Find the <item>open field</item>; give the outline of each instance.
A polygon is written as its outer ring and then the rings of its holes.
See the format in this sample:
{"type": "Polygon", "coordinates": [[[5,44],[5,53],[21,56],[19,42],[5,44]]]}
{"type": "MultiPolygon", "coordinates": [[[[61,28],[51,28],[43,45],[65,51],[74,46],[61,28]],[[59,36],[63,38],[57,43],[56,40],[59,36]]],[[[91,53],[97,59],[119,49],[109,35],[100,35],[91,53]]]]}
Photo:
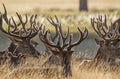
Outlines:
{"type": "MultiPolygon", "coordinates": [[[[75,52],[75,54],[73,55],[72,64],[72,68],[73,76],[69,78],[63,78],[63,76],[61,76],[61,67],[52,67],[50,72],[48,73],[43,73],[43,70],[47,68],[45,68],[41,66],[46,59],[41,59],[43,58],[36,59],[28,58],[24,65],[23,64],[14,69],[10,69],[8,68],[8,64],[3,64],[5,65],[0,66],[0,79],[120,79],[120,71],[119,67],[115,67],[111,68],[108,66],[101,66],[101,68],[97,67],[90,68],[85,66],[80,66],[81,61],[75,61],[74,56],[78,58],[83,56],[84,57],[93,58],[96,54],[97,50],[99,46],[97,46],[94,40],[97,36],[91,27],[90,19],[99,15],[107,15],[108,25],[109,25],[111,20],[113,23],[116,19],[120,18],[120,0],[88,0],[89,12],[79,12],[78,10],[79,4],[79,0],[0,0],[0,12],[3,12],[3,8],[2,4],[3,2],[6,6],[8,12],[8,16],[14,16],[14,18],[17,18],[15,12],[19,12],[19,13],[24,15],[26,12],[29,16],[33,14],[38,14],[38,18],[41,22],[41,23],[45,24],[46,28],[49,28],[53,34],[55,30],[52,27],[48,22],[46,18],[50,17],[50,16],[54,18],[54,15],[57,15],[63,26],[63,31],[66,32],[68,26],[70,27],[70,31],[74,34],[74,41],[78,39],[77,26],[81,28],[83,31],[84,27],[87,27],[89,31],[89,35],[87,39],[83,41],[80,45],[76,47],[75,52]]],[[[0,31],[0,51],[5,50],[9,45],[11,41],[8,38],[5,34],[0,31]]],[[[37,34],[37,36],[34,39],[35,41],[39,43],[39,45],[35,48],[42,53],[46,50],[45,49],[43,45],[40,41],[37,34]]],[[[5,24],[5,28],[7,29],[7,27],[5,24]]]]}
{"type": "MultiPolygon", "coordinates": [[[[0,0],[0,8],[1,12],[3,12],[3,8],[2,4],[3,2],[6,6],[8,12],[8,16],[14,16],[16,19],[16,15],[15,12],[19,12],[20,14],[24,14],[26,13],[30,15],[34,14],[38,14],[38,16],[40,20],[41,21],[48,26],[49,25],[46,19],[46,18],[50,16],[54,17],[54,15],[57,15],[61,22],[62,22],[63,26],[70,26],[72,30],[70,31],[72,32],[76,32],[76,29],[73,29],[75,25],[76,26],[80,26],[81,28],[86,27],[89,29],[90,33],[93,33],[93,31],[91,27],[90,20],[91,18],[96,17],[99,15],[105,15],[106,13],[108,20],[109,20],[113,22],[114,21],[118,18],[120,17],[120,4],[119,6],[120,0],[94,0],[88,0],[88,2],[89,12],[79,12],[78,10],[79,4],[79,0],[33,0],[15,0],[0,0]],[[62,6],[63,5],[65,6],[62,6]]],[[[64,27],[65,29],[66,31],[66,27],[64,27]]]]}
{"type": "MultiPolygon", "coordinates": [[[[58,9],[67,10],[78,10],[79,4],[79,0],[33,0],[35,1],[31,0],[0,0],[0,3],[2,3],[6,4],[9,8],[8,10],[10,13],[18,11],[21,12],[32,11],[36,10],[36,9],[41,11],[53,9],[54,10],[60,10],[58,9]]],[[[120,11],[120,4],[119,6],[120,0],[113,0],[115,1],[111,0],[88,0],[88,5],[90,10],[95,9],[100,10],[98,9],[103,10],[105,10],[112,9],[110,10],[115,9],[119,9],[120,11]]],[[[1,10],[1,6],[0,8],[1,10]]]]}

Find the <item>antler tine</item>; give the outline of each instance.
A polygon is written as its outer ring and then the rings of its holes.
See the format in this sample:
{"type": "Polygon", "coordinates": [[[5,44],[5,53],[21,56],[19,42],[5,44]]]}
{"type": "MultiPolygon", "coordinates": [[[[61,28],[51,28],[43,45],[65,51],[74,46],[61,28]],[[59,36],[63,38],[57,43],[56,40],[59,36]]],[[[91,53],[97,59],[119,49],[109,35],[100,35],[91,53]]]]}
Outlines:
{"type": "MultiPolygon", "coordinates": [[[[106,35],[109,33],[105,31],[104,25],[106,24],[106,19],[105,20],[104,22],[102,22],[102,16],[98,16],[98,18],[96,18],[97,20],[96,22],[94,18],[93,19],[91,19],[91,23],[94,30],[100,37],[103,38],[104,40],[107,40],[105,38],[106,35]],[[95,24],[96,24],[96,27],[95,27],[95,24]]],[[[107,25],[106,26],[108,28],[107,25]]],[[[105,18],[106,18],[106,17],[105,18]]]]}
{"type": "Polygon", "coordinates": [[[3,19],[2,21],[3,16],[4,15],[0,14],[0,30],[4,33],[8,35],[9,35],[8,32],[6,32],[3,28],[2,23],[3,25],[3,19]]]}
{"type": "Polygon", "coordinates": [[[116,33],[112,36],[114,37],[111,37],[111,40],[115,40],[119,38],[119,37],[116,33]]]}
{"type": "MultiPolygon", "coordinates": [[[[79,45],[88,35],[88,31],[86,27],[85,28],[84,32],[81,31],[79,27],[77,28],[80,34],[79,40],[78,41],[73,43],[74,44],[69,45],[68,50],[69,50],[75,46],[79,45]]],[[[70,39],[70,41],[71,41],[71,40],[70,39]]]]}
{"type": "Polygon", "coordinates": [[[65,36],[67,39],[70,34],[70,30],[68,25],[68,30],[66,36],[65,36]]]}
{"type": "Polygon", "coordinates": [[[101,29],[104,33],[105,35],[107,33],[103,27],[101,27],[101,29]]]}
{"type": "MultiPolygon", "coordinates": [[[[68,26],[68,30],[66,35],[64,37],[62,34],[63,46],[64,47],[65,47],[69,44],[65,43],[67,39],[70,35],[70,31],[68,26]]],[[[71,40],[72,40],[72,39],[71,38],[71,40]]]]}
{"type": "Polygon", "coordinates": [[[91,18],[91,23],[94,30],[101,38],[101,35],[98,31],[98,25],[96,30],[95,25],[96,24],[98,23],[95,21],[95,18],[91,18]]]}
{"type": "Polygon", "coordinates": [[[66,41],[70,35],[69,36],[70,30],[69,32],[69,28],[68,26],[68,31],[66,35],[64,37],[61,24],[61,22],[59,26],[58,29],[59,27],[59,32],[61,36],[62,40],[62,42],[63,48],[69,45],[68,44],[66,41]]]}
{"type": "Polygon", "coordinates": [[[58,17],[55,15],[55,17],[58,24],[59,22],[58,17]]]}
{"type": "Polygon", "coordinates": [[[56,20],[58,24],[58,28],[62,38],[63,43],[62,41],[63,45],[67,46],[66,45],[65,43],[69,35],[69,28],[68,26],[68,31],[65,37],[63,34],[61,22],[60,23],[56,15],[55,16],[56,20]]]}
{"type": "Polygon", "coordinates": [[[73,37],[73,36],[74,35],[70,34],[70,39],[68,44],[70,47],[73,37]]]}
{"type": "Polygon", "coordinates": [[[36,22],[37,14],[35,14],[34,22],[36,22]]]}
{"type": "MultiPolygon", "coordinates": [[[[10,27],[8,27],[8,32],[3,29],[2,25],[3,23],[2,18],[2,14],[0,14],[0,28],[2,32],[8,35],[12,35],[11,36],[13,35],[9,34],[10,31],[10,27]]],[[[8,22],[8,26],[10,23],[10,19],[8,22]]]]}
{"type": "Polygon", "coordinates": [[[59,25],[59,21],[56,15],[55,14],[56,22],[52,19],[52,17],[46,19],[52,24],[52,25],[57,27],[59,25]]]}
{"type": "Polygon", "coordinates": [[[30,33],[28,37],[28,39],[32,39],[34,37],[39,33],[35,32],[34,33],[30,33]],[[31,35],[30,36],[30,34],[31,34],[31,35]]]}
{"type": "MultiPolygon", "coordinates": [[[[34,37],[38,34],[38,31],[37,31],[33,33],[27,38],[30,39],[34,37]]],[[[41,24],[38,30],[42,28],[42,24],[41,24]]]]}
{"type": "Polygon", "coordinates": [[[35,16],[33,22],[36,22],[37,14],[33,15],[35,16]]]}
{"type": "Polygon", "coordinates": [[[111,26],[109,26],[108,32],[111,33],[113,28],[112,22],[110,22],[111,26]]]}
{"type": "MultiPolygon", "coordinates": [[[[43,29],[42,28],[43,24],[38,24],[39,27],[40,25],[39,30],[43,29]]],[[[39,23],[39,22],[38,21],[38,23],[39,23]]]]}
{"type": "Polygon", "coordinates": [[[56,15],[55,16],[57,22],[55,22],[52,18],[52,17],[46,19],[55,27],[56,32],[55,36],[51,38],[53,42],[54,41],[55,41],[58,35],[59,30],[58,29],[59,20],[58,19],[56,15]]]}
{"type": "Polygon", "coordinates": [[[111,36],[109,38],[104,38],[104,40],[111,41],[115,40],[119,38],[119,36],[117,36],[116,32],[117,32],[118,29],[118,27],[116,26],[115,30],[113,30],[114,26],[112,26],[113,25],[111,21],[111,26],[109,27],[109,30],[108,30],[108,26],[107,26],[107,19],[105,14],[104,22],[102,23],[102,30],[104,32],[104,36],[109,36],[109,34],[111,34],[111,36]],[[105,27],[108,31],[107,33],[104,28],[105,27]],[[114,32],[111,32],[111,31],[114,31],[114,32]],[[103,27],[103,26],[105,26],[103,27]]]}
{"type": "MultiPolygon", "coordinates": [[[[69,26],[68,28],[68,32],[65,37],[63,34],[62,28],[61,23],[62,22],[59,22],[58,18],[55,14],[55,17],[56,23],[52,18],[51,16],[50,19],[47,18],[50,23],[54,26],[56,31],[56,34],[52,39],[54,42],[56,38],[57,40],[57,36],[59,40],[60,39],[62,41],[62,45],[64,45],[61,47],[66,47],[68,44],[65,43],[69,35],[69,26]]],[[[59,43],[60,43],[60,41],[56,41],[59,43]]]]}
{"type": "Polygon", "coordinates": [[[34,16],[33,14],[30,18],[29,23],[30,21],[30,27],[33,27],[34,26],[34,22],[32,21],[34,16]]]}
{"type": "Polygon", "coordinates": [[[42,30],[43,28],[42,33],[45,33],[45,26],[43,26],[42,30]]]}
{"type": "Polygon", "coordinates": [[[110,37],[106,38],[106,40],[111,41],[117,40],[119,37],[116,33],[112,33],[110,37]]]}
{"type": "MultiPolygon", "coordinates": [[[[116,20],[113,24],[111,24],[114,28],[114,30],[116,34],[117,37],[115,38],[120,39],[120,19],[116,20]]],[[[112,28],[112,30],[113,30],[113,29],[112,28]]]]}
{"type": "Polygon", "coordinates": [[[32,25],[33,20],[32,22],[34,16],[33,14],[30,18],[30,20],[29,20],[32,25]]]}
{"type": "MultiPolygon", "coordinates": [[[[22,29],[18,31],[20,33],[17,33],[14,31],[11,32],[10,29],[11,29],[10,25],[11,25],[11,19],[10,17],[8,24],[8,33],[9,35],[17,38],[23,40],[21,39],[26,39],[27,38],[31,35],[32,31],[31,29],[30,32],[26,35],[24,37],[22,32],[21,34],[22,30],[22,29]]],[[[14,21],[14,19],[12,17],[13,20],[12,21],[14,21]]],[[[33,27],[29,28],[32,29],[32,28],[33,27]]]]}
{"type": "Polygon", "coordinates": [[[104,39],[105,35],[105,31],[103,27],[102,28],[102,24],[98,21],[96,22],[99,35],[101,37],[104,39]],[[104,33],[104,34],[101,32],[102,30],[104,33]]]}
{"type": "Polygon", "coordinates": [[[32,37],[36,35],[36,33],[33,33],[32,35],[32,31],[31,29],[29,33],[26,33],[29,35],[23,36],[26,38],[30,40],[32,38],[34,38],[32,37]]]}
{"type": "Polygon", "coordinates": [[[27,31],[25,27],[26,23],[27,25],[28,19],[27,14],[25,14],[26,19],[24,23],[22,20],[22,16],[18,13],[16,12],[17,15],[22,25],[23,29],[25,32],[26,34],[27,32],[27,31]]]}
{"type": "Polygon", "coordinates": [[[83,40],[87,38],[86,37],[88,36],[88,31],[86,27],[85,28],[83,35],[84,34],[83,40]]]}
{"type": "Polygon", "coordinates": [[[108,28],[107,23],[107,19],[106,15],[104,15],[105,17],[104,21],[104,25],[106,28],[107,30],[108,28]]]}
{"type": "MultiPolygon", "coordinates": [[[[31,25],[29,29],[27,29],[26,29],[25,25],[26,25],[28,21],[28,17],[26,13],[25,16],[25,20],[23,23],[22,16],[18,13],[16,11],[17,16],[19,19],[19,23],[17,24],[13,18],[12,16],[9,20],[7,16],[7,11],[5,5],[3,4],[4,9],[4,13],[5,14],[1,15],[1,20],[2,18],[3,17],[8,26],[8,31],[5,31],[2,26],[0,27],[1,31],[10,36],[12,36],[19,39],[23,40],[24,39],[28,39],[28,40],[37,35],[37,32],[39,31],[36,29],[35,29],[35,25],[31,24],[33,25],[31,25]],[[20,30],[16,27],[20,25],[21,25],[22,23],[22,27],[20,30]],[[32,31],[34,30],[37,30],[33,34],[32,31]],[[12,19],[13,25],[11,22],[12,19]],[[29,30],[29,33],[28,31],[29,30]]],[[[36,23],[37,14],[36,16],[35,14],[35,18],[32,20],[34,20],[34,24],[36,23]]]]}
{"type": "Polygon", "coordinates": [[[46,19],[53,25],[54,22],[52,18],[51,17],[46,19]]]}
{"type": "Polygon", "coordinates": [[[102,25],[103,26],[107,29],[108,29],[107,23],[107,19],[105,14],[104,16],[104,20],[103,22],[103,18],[100,14],[97,19],[102,25]]]}
{"type": "Polygon", "coordinates": [[[16,31],[17,29],[17,24],[16,23],[12,16],[11,17],[14,24],[14,27],[15,25],[16,27],[15,26],[14,29],[12,32],[12,33],[16,31]]]}
{"type": "MultiPolygon", "coordinates": [[[[6,23],[8,24],[9,21],[7,15],[7,11],[5,5],[3,3],[4,12],[3,17],[6,23]]],[[[15,24],[17,25],[15,26],[11,24],[10,27],[15,28],[16,26],[20,26],[21,24],[22,23],[17,23],[19,24],[15,24]]]]}
{"type": "Polygon", "coordinates": [[[49,30],[43,32],[43,30],[41,30],[39,34],[39,37],[41,41],[45,44],[49,46],[54,47],[60,50],[60,47],[55,44],[55,43],[48,39],[48,34],[49,30]]]}
{"type": "Polygon", "coordinates": [[[102,16],[100,14],[97,19],[102,22],[102,16]]]}
{"type": "Polygon", "coordinates": [[[60,45],[61,43],[61,39],[60,36],[61,38],[60,34],[58,35],[57,44],[56,45],[60,47],[62,46],[60,45]]]}
{"type": "Polygon", "coordinates": [[[112,24],[112,22],[110,27],[107,26],[107,23],[106,14],[103,22],[102,20],[102,16],[98,16],[98,18],[95,18],[98,20],[96,21],[93,19],[91,19],[91,23],[93,28],[98,35],[102,38],[108,42],[117,40],[117,38],[118,40],[120,35],[118,35],[119,31],[118,33],[119,29],[118,31],[119,27],[118,29],[119,25],[118,27],[115,25],[114,24],[116,23],[112,24]],[[95,25],[96,23],[96,27],[95,29],[95,25]]]}
{"type": "Polygon", "coordinates": [[[103,26],[107,29],[108,29],[107,23],[107,19],[105,14],[104,16],[104,20],[103,22],[103,18],[100,14],[97,19],[102,25],[103,26]]]}
{"type": "Polygon", "coordinates": [[[7,11],[5,5],[3,3],[4,12],[3,16],[7,24],[8,24],[8,22],[7,11]]]}
{"type": "Polygon", "coordinates": [[[7,33],[7,32],[3,30],[2,26],[3,22],[2,18],[2,14],[0,12],[0,28],[2,32],[7,33]]]}
{"type": "Polygon", "coordinates": [[[59,28],[59,32],[61,36],[62,40],[63,48],[67,46],[69,44],[65,42],[67,41],[66,40],[68,39],[70,31],[69,32],[69,28],[68,26],[68,31],[65,37],[63,34],[61,23],[60,22],[60,26],[57,28],[59,28]]]}
{"type": "Polygon", "coordinates": [[[120,35],[119,34],[119,24],[117,22],[114,27],[115,27],[114,31],[112,27],[112,29],[114,32],[112,34],[111,40],[118,39],[119,39],[120,35]]]}
{"type": "MultiPolygon", "coordinates": [[[[32,15],[30,18],[30,23],[33,27],[34,28],[33,31],[38,32],[40,30],[35,27],[38,23],[39,22],[36,22],[37,17],[37,13],[36,15],[32,15]],[[34,17],[34,18],[33,19],[33,17],[34,17]]],[[[38,26],[39,26],[39,25],[38,24],[38,26]]]]}
{"type": "Polygon", "coordinates": [[[120,39],[120,27],[118,26],[117,25],[118,29],[115,30],[117,30],[116,33],[120,39]]]}
{"type": "Polygon", "coordinates": [[[11,36],[15,37],[19,39],[23,39],[25,38],[21,37],[18,35],[14,33],[13,33],[10,31],[11,27],[10,28],[11,24],[11,17],[8,21],[8,30],[7,34],[11,36]]]}
{"type": "Polygon", "coordinates": [[[9,18],[8,25],[8,33],[11,34],[10,29],[11,29],[10,26],[11,22],[11,18],[9,18]]]}

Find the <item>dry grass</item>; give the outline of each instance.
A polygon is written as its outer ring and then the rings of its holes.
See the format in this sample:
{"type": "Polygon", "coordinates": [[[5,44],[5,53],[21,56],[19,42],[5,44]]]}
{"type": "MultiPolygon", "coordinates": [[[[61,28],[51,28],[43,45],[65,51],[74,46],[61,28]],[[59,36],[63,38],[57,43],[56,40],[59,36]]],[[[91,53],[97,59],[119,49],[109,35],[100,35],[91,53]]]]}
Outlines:
{"type": "Polygon", "coordinates": [[[61,67],[57,67],[55,66],[49,67],[50,71],[49,70],[47,74],[47,71],[48,67],[42,67],[41,65],[44,61],[46,59],[41,58],[43,59],[31,59],[30,61],[30,58],[27,62],[27,64],[25,64],[16,68],[11,70],[11,69],[8,68],[7,64],[4,65],[0,67],[0,79],[119,79],[120,77],[120,71],[119,67],[110,67],[107,65],[100,64],[100,66],[96,67],[87,65],[83,65],[79,66],[79,63],[81,62],[73,62],[72,64],[72,68],[73,76],[69,78],[65,78],[62,76],[61,75],[61,67]]]}

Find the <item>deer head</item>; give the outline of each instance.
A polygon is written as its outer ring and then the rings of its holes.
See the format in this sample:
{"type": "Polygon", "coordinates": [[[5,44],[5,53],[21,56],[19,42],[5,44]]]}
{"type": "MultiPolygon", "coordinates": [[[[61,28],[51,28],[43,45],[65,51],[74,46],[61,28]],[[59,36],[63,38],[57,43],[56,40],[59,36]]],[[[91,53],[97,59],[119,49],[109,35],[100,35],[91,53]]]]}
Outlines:
{"type": "Polygon", "coordinates": [[[120,21],[119,19],[117,20],[113,23],[111,23],[111,24],[108,28],[106,16],[105,16],[104,21],[102,17],[103,16],[98,16],[98,18],[94,19],[96,18],[92,18],[91,21],[92,26],[94,30],[98,35],[101,39],[95,39],[96,43],[100,46],[94,59],[97,59],[98,61],[103,59],[103,60],[108,62],[108,60],[109,62],[111,57],[112,59],[113,60],[112,54],[113,55],[114,53],[114,55],[116,54],[117,56],[117,51],[119,51],[119,49],[120,41],[119,43],[120,37],[119,31],[120,29],[120,24],[119,26],[120,21]]]}
{"type": "Polygon", "coordinates": [[[51,35],[50,31],[49,30],[45,31],[44,27],[40,32],[39,37],[40,39],[49,50],[60,59],[61,63],[63,67],[63,75],[67,77],[67,76],[71,76],[72,75],[71,71],[70,60],[71,62],[71,57],[74,51],[73,48],[74,47],[78,45],[84,40],[85,40],[88,35],[88,30],[85,28],[84,32],[81,31],[79,27],[77,28],[80,35],[80,37],[78,41],[73,43],[72,42],[72,34],[70,34],[69,29],[68,27],[68,31],[67,34],[64,35],[62,28],[62,26],[57,17],[58,16],[55,16],[56,22],[51,18],[48,18],[48,21],[55,27],[56,31],[56,32],[55,36],[51,35]]]}
{"type": "Polygon", "coordinates": [[[8,35],[8,36],[12,42],[11,45],[14,46],[15,49],[14,49],[10,46],[8,49],[13,51],[8,51],[14,53],[12,54],[17,54],[21,53],[26,54],[30,54],[34,56],[35,57],[39,57],[37,56],[41,54],[35,49],[35,44],[32,42],[35,42],[30,39],[34,38],[38,33],[39,29],[41,26],[39,23],[39,22],[36,21],[37,15],[32,15],[28,21],[28,17],[26,13],[25,16],[25,21],[23,21],[23,17],[18,13],[16,11],[17,18],[18,16],[19,21],[20,22],[16,23],[13,17],[12,17],[8,19],[7,15],[7,11],[5,5],[3,4],[4,9],[4,13],[2,14],[1,15],[1,23],[0,30],[7,35],[8,35]],[[7,25],[7,30],[3,28],[5,27],[2,26],[2,18],[3,18],[7,25]],[[27,26],[26,28],[27,24],[31,25],[28,27],[27,26]]]}

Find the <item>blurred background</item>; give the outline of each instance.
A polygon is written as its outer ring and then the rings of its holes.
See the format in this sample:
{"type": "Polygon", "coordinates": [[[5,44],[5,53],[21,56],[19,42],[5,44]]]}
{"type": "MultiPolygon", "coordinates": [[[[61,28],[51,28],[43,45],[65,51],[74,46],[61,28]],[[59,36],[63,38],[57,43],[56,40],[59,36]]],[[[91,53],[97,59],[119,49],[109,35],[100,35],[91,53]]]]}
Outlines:
{"type": "MultiPolygon", "coordinates": [[[[120,10],[120,0],[0,0],[1,5],[2,3],[3,3],[9,8],[8,11],[8,12],[12,13],[17,11],[22,12],[27,12],[31,11],[30,12],[34,11],[38,11],[53,10],[70,10],[77,11],[79,10],[80,2],[80,1],[84,1],[82,2],[86,1],[88,6],[89,11],[94,10],[120,10]]],[[[1,6],[0,9],[2,9],[2,4],[1,6]]]]}
{"type": "MultiPolygon", "coordinates": [[[[74,41],[78,39],[78,36],[76,27],[79,26],[83,31],[84,27],[87,27],[89,31],[89,37],[78,46],[76,48],[76,52],[83,53],[87,53],[90,55],[95,55],[96,52],[99,46],[97,46],[94,40],[95,37],[97,37],[96,33],[93,30],[90,23],[90,18],[96,17],[99,15],[103,15],[101,16],[107,15],[107,18],[108,22],[111,21],[113,22],[119,18],[120,18],[120,0],[0,0],[0,12],[4,12],[2,4],[3,3],[5,4],[7,9],[8,14],[9,18],[11,16],[17,17],[16,16],[15,12],[18,12],[24,16],[25,12],[26,13],[30,15],[33,14],[38,14],[38,16],[39,20],[47,26],[50,26],[49,22],[45,19],[50,16],[54,18],[54,15],[57,15],[62,24],[64,32],[68,31],[67,30],[67,27],[70,26],[71,31],[74,35],[74,41]]],[[[0,50],[5,50],[7,46],[9,46],[10,41],[5,34],[3,34],[0,30],[0,50]]],[[[37,48],[38,50],[43,51],[44,51],[44,47],[43,46],[38,38],[38,36],[35,36],[37,37],[33,39],[40,43],[40,44],[37,48]]],[[[50,27],[51,28],[47,27],[50,29],[54,32],[54,29],[50,27]]]]}

